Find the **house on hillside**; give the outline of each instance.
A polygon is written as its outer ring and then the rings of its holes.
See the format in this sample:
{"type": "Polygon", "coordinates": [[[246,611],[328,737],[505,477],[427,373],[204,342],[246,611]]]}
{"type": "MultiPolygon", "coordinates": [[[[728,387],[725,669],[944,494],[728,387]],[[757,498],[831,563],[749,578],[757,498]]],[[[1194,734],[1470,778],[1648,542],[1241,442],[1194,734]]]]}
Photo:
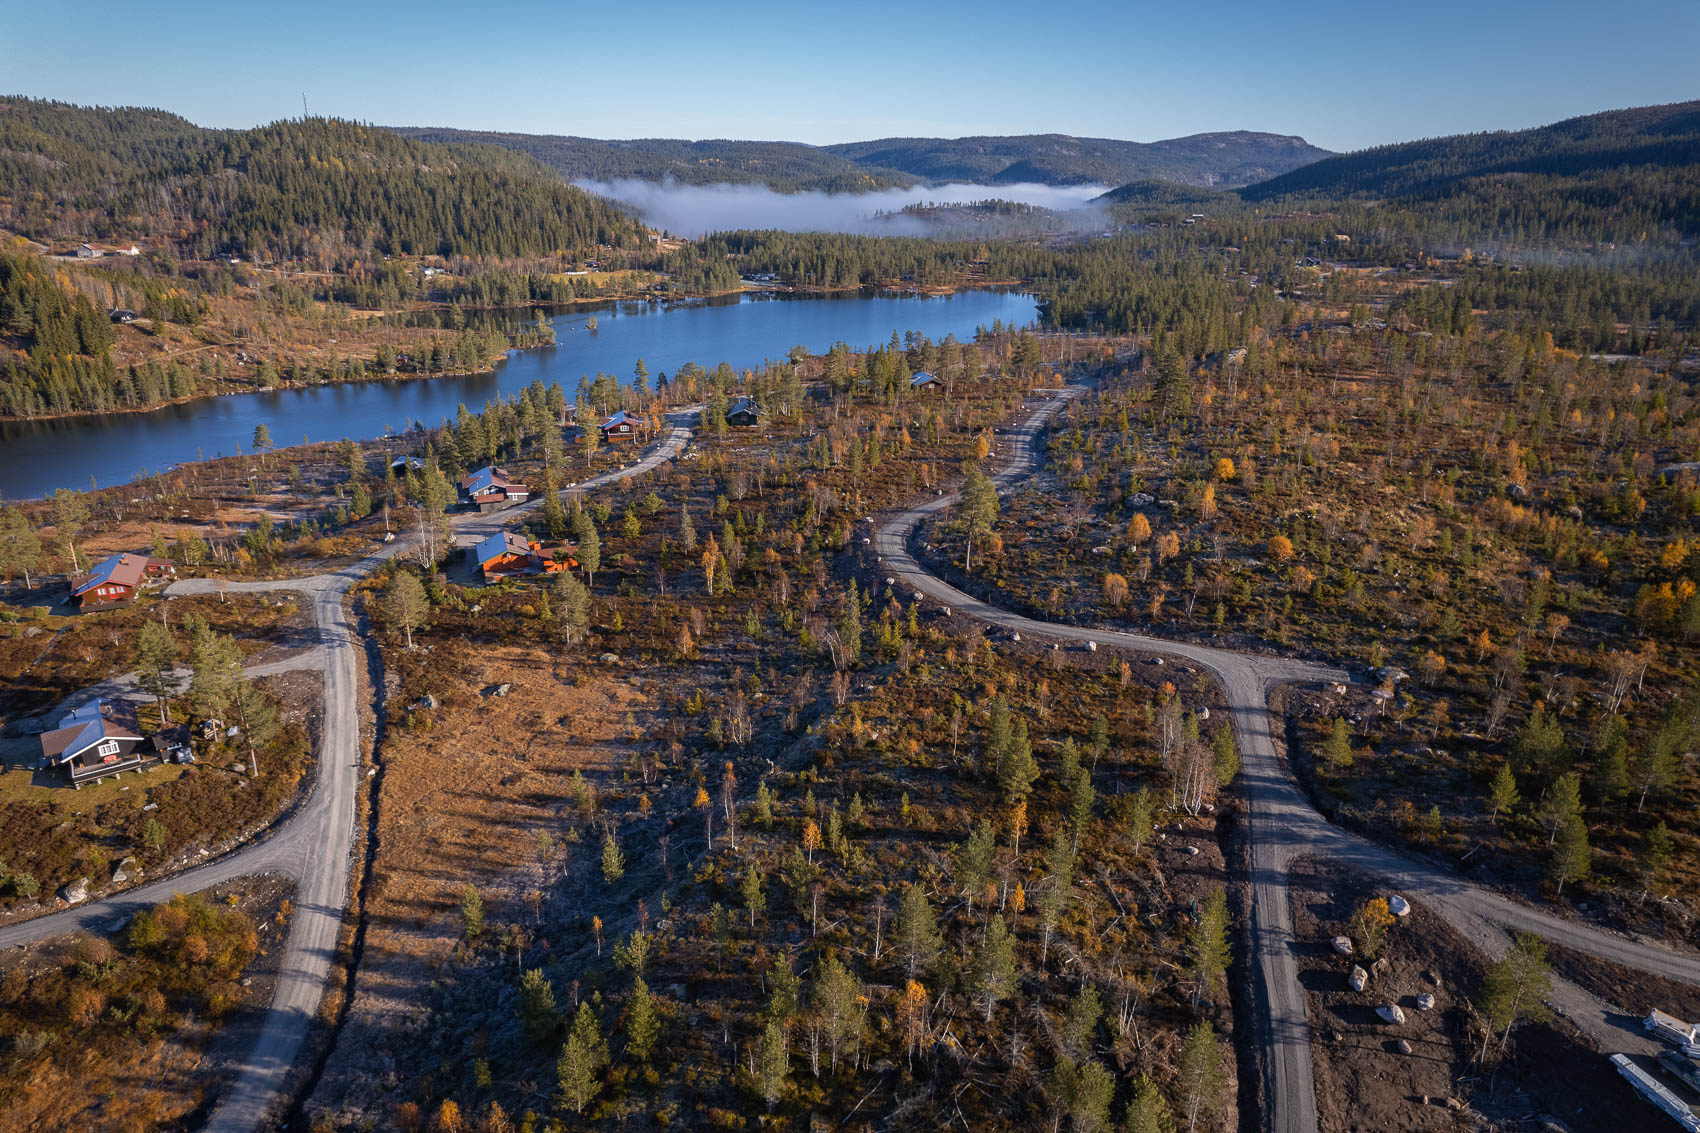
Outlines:
{"type": "Polygon", "coordinates": [[[41,767],[58,770],[70,785],[79,788],[84,783],[155,765],[159,762],[160,752],[142,732],[135,707],[127,702],[98,699],[63,716],[56,727],[40,736],[42,755],[41,767]]]}
{"type": "Polygon", "coordinates": [[[502,531],[491,536],[471,549],[471,553],[481,575],[486,582],[538,574],[553,573],[574,568],[579,564],[568,548],[566,554],[550,554],[542,543],[527,540],[520,532],[502,531]]]}
{"type": "Polygon", "coordinates": [[[72,602],[82,612],[129,604],[143,586],[175,574],[174,565],[169,561],[137,553],[123,552],[103,560],[86,573],[73,575],[70,581],[72,602]]]}
{"type": "Polygon", "coordinates": [[[529,497],[529,489],[525,484],[512,480],[504,470],[494,466],[486,466],[462,478],[459,485],[463,501],[482,512],[490,512],[526,501],[529,497]]]}
{"type": "Polygon", "coordinates": [[[638,432],[638,421],[623,410],[619,410],[600,425],[605,442],[613,443],[634,440],[638,432]]]}
{"type": "Polygon", "coordinates": [[[79,245],[75,252],[76,258],[85,259],[100,258],[105,254],[104,251],[89,243],[84,243],[79,245]]]}
{"type": "Polygon", "coordinates": [[[737,400],[726,412],[725,418],[729,426],[751,428],[759,426],[761,422],[761,411],[753,398],[744,397],[737,400]]]}
{"type": "Polygon", "coordinates": [[[409,473],[420,474],[424,471],[424,462],[416,456],[399,455],[390,462],[390,468],[398,477],[409,473]]]}
{"type": "Polygon", "coordinates": [[[928,371],[920,371],[913,375],[910,382],[911,391],[940,392],[944,391],[944,383],[942,379],[928,371]]]}
{"type": "Polygon", "coordinates": [[[109,317],[112,322],[126,324],[133,323],[138,316],[136,312],[132,310],[123,308],[114,308],[109,311],[109,317]]]}

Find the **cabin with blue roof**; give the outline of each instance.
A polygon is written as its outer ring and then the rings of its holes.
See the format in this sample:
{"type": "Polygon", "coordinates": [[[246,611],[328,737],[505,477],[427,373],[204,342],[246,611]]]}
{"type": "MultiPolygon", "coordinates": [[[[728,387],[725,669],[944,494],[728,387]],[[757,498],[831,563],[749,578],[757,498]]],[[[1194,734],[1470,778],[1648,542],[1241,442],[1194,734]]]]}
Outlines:
{"type": "Polygon", "coordinates": [[[524,502],[529,498],[529,489],[525,484],[512,480],[504,470],[495,466],[485,466],[462,478],[459,485],[464,502],[482,512],[489,512],[524,502]]]}
{"type": "Polygon", "coordinates": [[[471,555],[478,570],[486,582],[538,574],[553,573],[578,566],[577,561],[568,547],[549,555],[542,543],[531,541],[518,531],[504,530],[490,536],[471,549],[471,555]]]}
{"type": "Polygon", "coordinates": [[[604,441],[611,443],[634,440],[638,432],[638,422],[624,410],[619,410],[600,425],[604,441]]]}
{"type": "Polygon", "coordinates": [[[753,398],[743,397],[734,402],[724,415],[728,426],[746,428],[759,427],[761,420],[761,411],[753,398]]]}
{"type": "Polygon", "coordinates": [[[158,762],[158,754],[143,735],[134,705],[121,701],[97,699],[63,716],[55,728],[41,735],[42,767],[58,770],[70,785],[75,787],[129,770],[139,770],[158,762]]]}

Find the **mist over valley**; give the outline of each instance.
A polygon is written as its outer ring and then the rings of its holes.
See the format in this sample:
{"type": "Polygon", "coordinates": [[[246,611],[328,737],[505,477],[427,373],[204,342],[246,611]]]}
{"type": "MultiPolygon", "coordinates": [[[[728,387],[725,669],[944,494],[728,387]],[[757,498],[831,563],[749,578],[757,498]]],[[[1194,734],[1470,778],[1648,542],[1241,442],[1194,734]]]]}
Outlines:
{"type": "Polygon", "coordinates": [[[962,205],[991,200],[1007,201],[1068,215],[1060,227],[1085,228],[1101,225],[1107,214],[1091,202],[1110,188],[1104,184],[1052,185],[1029,183],[992,186],[964,183],[912,188],[888,188],[859,193],[811,191],[784,193],[758,184],[690,184],[624,178],[608,181],[579,180],[578,187],[634,208],[645,223],[673,234],[695,239],[714,232],[751,229],[878,235],[924,236],[935,234],[937,227],[922,216],[900,211],[909,206],[962,205]]]}

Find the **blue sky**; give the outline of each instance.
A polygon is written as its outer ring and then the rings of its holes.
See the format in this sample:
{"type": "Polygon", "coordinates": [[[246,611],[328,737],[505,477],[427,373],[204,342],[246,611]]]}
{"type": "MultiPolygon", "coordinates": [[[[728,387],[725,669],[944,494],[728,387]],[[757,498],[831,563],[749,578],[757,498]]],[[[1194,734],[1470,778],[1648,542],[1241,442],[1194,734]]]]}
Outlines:
{"type": "Polygon", "coordinates": [[[301,114],[303,91],[311,111],[391,125],[435,125],[594,136],[741,137],[826,143],[895,135],[1056,132],[1148,140],[1227,128],[1296,133],[1332,150],[1472,130],[1529,126],[1602,109],[1700,97],[1700,4],[1693,0],[1520,0],[1433,0],[1425,4],[1219,2],[1196,4],[1085,0],[1070,5],[868,0],[861,3],[548,3],[484,6],[433,0],[325,3],[172,2],[152,6],[96,0],[8,0],[0,5],[0,91],[92,104],[157,105],[209,126],[246,126],[301,114]]]}

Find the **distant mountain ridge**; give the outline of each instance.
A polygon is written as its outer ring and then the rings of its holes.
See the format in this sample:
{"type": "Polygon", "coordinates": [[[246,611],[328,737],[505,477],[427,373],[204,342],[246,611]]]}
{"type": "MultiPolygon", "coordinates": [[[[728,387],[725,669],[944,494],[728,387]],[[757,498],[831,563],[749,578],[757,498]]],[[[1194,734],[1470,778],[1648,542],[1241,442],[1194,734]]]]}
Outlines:
{"type": "Polygon", "coordinates": [[[899,170],[927,180],[1005,184],[1023,182],[1054,184],[1104,183],[1114,185],[1137,180],[1156,180],[1211,187],[1236,187],[1275,176],[1331,156],[1331,152],[1308,144],[1302,137],[1233,130],[1145,143],[1057,134],[958,138],[894,138],[834,145],[824,148],[859,164],[899,170]]]}
{"type": "Polygon", "coordinates": [[[582,137],[422,127],[392,127],[395,133],[424,142],[443,144],[474,142],[499,146],[532,156],[570,180],[609,181],[630,178],[649,181],[675,180],[687,184],[766,184],[781,191],[816,189],[841,193],[910,185],[917,179],[900,171],[866,168],[819,147],[793,142],[776,141],[649,139],[605,140],[582,137]]]}
{"type": "Polygon", "coordinates": [[[1700,100],[1681,103],[1608,111],[1523,130],[1462,134],[1380,146],[1328,158],[1242,188],[1239,195],[1247,201],[1260,202],[1284,197],[1353,198],[1390,198],[1447,191],[1467,180],[1505,174],[1576,177],[1641,166],[1665,168],[1700,165],[1700,100]]]}
{"type": "Polygon", "coordinates": [[[795,142],[655,139],[603,140],[572,136],[487,132],[425,127],[395,127],[397,134],[427,142],[480,142],[527,153],[572,180],[673,179],[689,184],[758,183],[779,190],[861,191],[922,183],[965,182],[993,185],[1026,182],[1060,185],[1156,180],[1203,186],[1236,187],[1289,171],[1331,155],[1298,137],[1243,131],[1206,134],[1149,143],[1078,137],[1060,134],[958,138],[891,138],[818,147],[795,142]]]}

